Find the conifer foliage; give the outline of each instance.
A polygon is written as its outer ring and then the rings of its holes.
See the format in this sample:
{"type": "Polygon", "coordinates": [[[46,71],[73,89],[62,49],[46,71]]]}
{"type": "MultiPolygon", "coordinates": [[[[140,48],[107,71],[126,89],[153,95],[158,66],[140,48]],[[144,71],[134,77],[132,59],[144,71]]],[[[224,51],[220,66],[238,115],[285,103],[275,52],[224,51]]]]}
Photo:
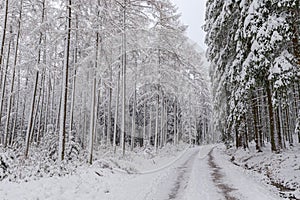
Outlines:
{"type": "Polygon", "coordinates": [[[215,127],[224,142],[228,143],[235,141],[236,147],[248,147],[248,142],[254,140],[256,144],[256,148],[260,151],[265,142],[270,142],[272,151],[278,152],[287,145],[291,145],[295,142],[300,142],[299,128],[299,98],[300,94],[299,79],[300,72],[299,67],[299,9],[299,0],[247,0],[229,1],[209,0],[207,4],[206,23],[204,27],[207,33],[206,40],[208,47],[207,56],[211,64],[211,76],[213,84],[213,94],[215,119],[215,127]]]}

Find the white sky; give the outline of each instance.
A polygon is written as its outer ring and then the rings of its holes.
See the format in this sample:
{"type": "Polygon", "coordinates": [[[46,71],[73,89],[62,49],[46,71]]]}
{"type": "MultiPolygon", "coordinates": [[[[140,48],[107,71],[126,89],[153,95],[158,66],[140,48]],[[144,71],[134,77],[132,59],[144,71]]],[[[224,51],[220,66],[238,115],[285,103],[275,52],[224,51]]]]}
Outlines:
{"type": "Polygon", "coordinates": [[[204,50],[208,47],[204,44],[205,32],[201,29],[202,25],[204,25],[205,21],[205,12],[206,0],[170,0],[172,1],[176,4],[178,8],[178,12],[182,14],[181,19],[182,23],[189,26],[188,30],[187,31],[187,36],[199,44],[199,46],[203,48],[204,50]]]}

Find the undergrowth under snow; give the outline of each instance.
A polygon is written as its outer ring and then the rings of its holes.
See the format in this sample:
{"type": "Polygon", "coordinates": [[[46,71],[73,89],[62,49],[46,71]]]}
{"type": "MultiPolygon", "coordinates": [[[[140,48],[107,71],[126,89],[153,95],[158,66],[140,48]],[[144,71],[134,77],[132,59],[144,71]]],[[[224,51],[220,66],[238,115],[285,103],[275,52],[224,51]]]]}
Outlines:
{"type": "MultiPolygon", "coordinates": [[[[39,149],[32,149],[29,157],[25,159],[21,151],[17,151],[12,149],[6,149],[0,148],[0,181],[17,182],[26,182],[43,178],[70,175],[77,173],[78,168],[87,168],[91,166],[87,162],[87,153],[83,151],[72,157],[70,156],[66,158],[66,160],[61,163],[49,156],[39,149]]],[[[163,165],[170,160],[166,159],[166,157],[173,158],[188,145],[185,144],[181,144],[177,146],[167,145],[162,149],[155,150],[153,147],[143,148],[136,148],[132,151],[127,150],[125,156],[122,155],[121,151],[117,151],[115,155],[111,149],[107,148],[100,148],[94,152],[94,157],[93,166],[97,166],[101,168],[110,168],[116,170],[123,171],[127,173],[131,173],[150,170],[151,169],[158,165],[163,165]]]]}

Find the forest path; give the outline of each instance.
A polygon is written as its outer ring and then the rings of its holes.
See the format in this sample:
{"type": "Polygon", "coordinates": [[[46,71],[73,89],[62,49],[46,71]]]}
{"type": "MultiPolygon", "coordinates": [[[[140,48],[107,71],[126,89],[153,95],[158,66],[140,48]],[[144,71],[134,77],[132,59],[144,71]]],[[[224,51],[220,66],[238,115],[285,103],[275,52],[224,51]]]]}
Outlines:
{"type": "Polygon", "coordinates": [[[223,194],[218,192],[218,190],[213,181],[209,164],[208,165],[209,154],[215,146],[213,145],[208,145],[189,149],[183,158],[168,169],[160,175],[160,179],[156,180],[157,182],[152,190],[152,195],[147,196],[146,200],[152,200],[156,199],[165,200],[197,200],[201,199],[206,200],[215,200],[224,199],[223,194]]]}
{"type": "Polygon", "coordinates": [[[149,192],[141,199],[150,200],[200,200],[249,200],[253,199],[260,200],[277,200],[281,198],[273,194],[259,182],[245,173],[242,169],[234,165],[222,154],[222,150],[218,146],[208,145],[195,148],[189,149],[183,158],[168,169],[167,169],[154,176],[157,176],[153,183],[151,183],[149,192]]]}
{"type": "Polygon", "coordinates": [[[15,183],[4,181],[0,183],[0,199],[11,200],[35,199],[52,200],[76,200],[87,199],[91,200],[95,199],[108,200],[208,200],[276,200],[280,198],[273,194],[258,181],[251,176],[246,174],[243,169],[231,163],[228,156],[224,155],[222,147],[214,145],[199,146],[201,147],[190,148],[185,151],[176,159],[169,159],[168,165],[143,173],[129,174],[125,172],[116,171],[110,168],[105,169],[97,167],[96,165],[81,169],[78,173],[71,175],[60,177],[42,178],[38,180],[34,181],[15,183]]]}

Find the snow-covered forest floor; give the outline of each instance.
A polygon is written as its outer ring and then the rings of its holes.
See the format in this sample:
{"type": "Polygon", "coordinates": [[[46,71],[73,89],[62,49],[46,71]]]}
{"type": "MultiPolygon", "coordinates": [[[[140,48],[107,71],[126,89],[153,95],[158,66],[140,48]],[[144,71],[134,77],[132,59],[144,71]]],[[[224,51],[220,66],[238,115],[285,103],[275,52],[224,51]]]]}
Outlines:
{"type": "Polygon", "coordinates": [[[262,180],[266,187],[283,197],[289,199],[300,199],[300,144],[295,144],[294,146],[290,146],[282,152],[278,154],[275,154],[270,151],[270,145],[266,145],[262,152],[257,152],[255,149],[255,143],[250,143],[249,147],[246,151],[242,149],[237,150],[234,148],[228,149],[224,155],[226,157],[232,161],[232,163],[245,169],[245,173],[253,177],[258,180],[262,180]]]}
{"type": "MultiPolygon", "coordinates": [[[[23,160],[23,164],[19,161],[19,167],[9,162],[8,170],[10,174],[0,182],[0,199],[6,200],[39,199],[58,199],[62,200],[75,199],[96,199],[111,200],[134,199],[138,200],[163,199],[196,200],[200,199],[215,200],[223,199],[240,200],[248,199],[265,200],[274,200],[286,197],[290,199],[299,199],[300,162],[299,158],[300,146],[296,146],[285,151],[280,154],[273,154],[266,149],[261,153],[255,153],[252,145],[248,151],[231,149],[227,150],[224,145],[208,145],[192,148],[184,144],[178,146],[168,145],[155,153],[154,149],[136,149],[132,152],[128,151],[124,158],[119,151],[115,156],[111,151],[105,150],[97,151],[93,165],[89,165],[79,159],[67,164],[63,163],[61,168],[48,162],[44,163],[36,163],[23,160]],[[42,167],[49,166],[48,173],[42,167]]],[[[3,162],[9,160],[6,153],[0,153],[3,162]]]]}

